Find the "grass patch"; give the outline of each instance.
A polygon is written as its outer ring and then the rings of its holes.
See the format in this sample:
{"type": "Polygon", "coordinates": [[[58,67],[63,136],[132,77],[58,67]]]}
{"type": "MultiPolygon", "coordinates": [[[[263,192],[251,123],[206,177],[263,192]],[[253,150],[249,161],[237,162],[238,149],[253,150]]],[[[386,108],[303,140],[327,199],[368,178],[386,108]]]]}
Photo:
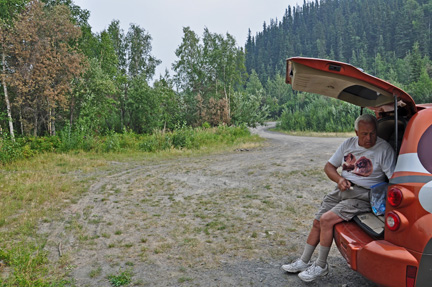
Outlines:
{"type": "Polygon", "coordinates": [[[116,287],[125,286],[132,282],[131,281],[133,275],[131,271],[129,270],[127,270],[122,272],[118,275],[113,275],[113,274],[108,276],[108,280],[110,281],[111,286],[116,287]]]}

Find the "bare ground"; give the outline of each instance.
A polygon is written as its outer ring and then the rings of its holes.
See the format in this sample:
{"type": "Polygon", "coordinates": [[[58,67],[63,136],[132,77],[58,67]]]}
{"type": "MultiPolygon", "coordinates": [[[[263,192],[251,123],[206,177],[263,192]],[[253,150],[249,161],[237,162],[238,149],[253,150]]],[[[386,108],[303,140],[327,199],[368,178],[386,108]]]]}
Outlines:
{"type": "Polygon", "coordinates": [[[263,127],[252,130],[268,140],[261,146],[235,150],[229,153],[186,157],[158,161],[139,159],[129,162],[112,162],[109,169],[98,171],[97,178],[85,194],[65,210],[57,219],[41,223],[40,232],[48,235],[47,249],[51,260],[66,269],[75,286],[112,286],[121,274],[131,279],[127,286],[374,286],[373,284],[349,268],[334,245],[329,257],[330,274],[316,282],[305,284],[295,275],[288,274],[281,270],[280,266],[297,258],[301,252],[315,212],[323,196],[333,188],[333,183],[328,180],[323,171],[324,164],[344,138],[320,138],[296,137],[270,132],[263,127]]]}

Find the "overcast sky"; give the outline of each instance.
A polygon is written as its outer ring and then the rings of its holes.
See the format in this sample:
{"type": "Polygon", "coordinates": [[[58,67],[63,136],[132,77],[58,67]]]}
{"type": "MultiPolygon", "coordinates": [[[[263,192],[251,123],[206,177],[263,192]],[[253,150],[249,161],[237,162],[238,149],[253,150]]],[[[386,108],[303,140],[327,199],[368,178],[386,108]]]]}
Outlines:
{"type": "Polygon", "coordinates": [[[98,33],[107,28],[112,20],[119,20],[121,26],[126,34],[131,23],[135,24],[146,30],[152,36],[152,54],[163,62],[157,68],[155,79],[159,79],[159,74],[164,73],[165,69],[171,70],[172,63],[176,60],[175,51],[181,43],[183,34],[182,28],[188,26],[201,37],[206,26],[211,33],[226,34],[227,32],[235,37],[238,46],[244,46],[248,33],[248,29],[251,29],[253,35],[262,30],[264,22],[269,23],[271,18],[281,20],[288,6],[303,5],[303,1],[295,0],[74,0],[74,3],[82,8],[90,11],[89,23],[94,33],[98,33]]]}

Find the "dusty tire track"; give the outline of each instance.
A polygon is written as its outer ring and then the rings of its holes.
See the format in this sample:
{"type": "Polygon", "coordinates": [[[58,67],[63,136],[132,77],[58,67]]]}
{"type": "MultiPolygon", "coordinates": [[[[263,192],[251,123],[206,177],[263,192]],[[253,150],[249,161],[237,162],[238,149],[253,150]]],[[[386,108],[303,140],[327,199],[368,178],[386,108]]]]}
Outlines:
{"type": "Polygon", "coordinates": [[[263,147],[223,154],[186,157],[161,161],[135,161],[127,163],[113,163],[110,171],[100,171],[98,178],[78,201],[67,208],[55,221],[41,223],[40,232],[48,235],[47,249],[53,262],[57,262],[67,270],[76,286],[111,286],[107,277],[127,271],[133,274],[131,286],[374,286],[370,282],[348,268],[334,245],[329,258],[331,273],[316,283],[304,284],[297,276],[284,273],[280,268],[282,264],[292,260],[300,253],[314,213],[322,198],[333,186],[321,171],[325,163],[343,139],[339,138],[316,138],[296,137],[270,132],[261,127],[252,131],[268,139],[263,147]]]}

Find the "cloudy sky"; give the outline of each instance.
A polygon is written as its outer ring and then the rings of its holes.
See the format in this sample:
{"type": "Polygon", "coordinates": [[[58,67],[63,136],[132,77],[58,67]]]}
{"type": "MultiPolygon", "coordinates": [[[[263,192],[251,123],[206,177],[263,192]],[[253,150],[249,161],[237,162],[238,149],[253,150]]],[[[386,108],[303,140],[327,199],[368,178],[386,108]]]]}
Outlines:
{"type": "Polygon", "coordinates": [[[282,19],[286,9],[290,6],[302,5],[304,0],[169,0],[74,0],[74,3],[82,8],[90,11],[90,17],[89,22],[92,27],[92,31],[96,33],[100,32],[108,27],[112,20],[119,20],[125,34],[131,23],[135,24],[146,30],[152,37],[152,54],[163,62],[158,66],[155,77],[157,79],[160,73],[164,73],[165,69],[171,70],[172,63],[176,60],[175,51],[181,43],[183,34],[182,28],[188,26],[201,37],[206,26],[211,33],[225,34],[229,33],[235,37],[238,46],[244,46],[250,28],[253,35],[262,30],[264,22],[269,23],[271,19],[282,19]]]}

